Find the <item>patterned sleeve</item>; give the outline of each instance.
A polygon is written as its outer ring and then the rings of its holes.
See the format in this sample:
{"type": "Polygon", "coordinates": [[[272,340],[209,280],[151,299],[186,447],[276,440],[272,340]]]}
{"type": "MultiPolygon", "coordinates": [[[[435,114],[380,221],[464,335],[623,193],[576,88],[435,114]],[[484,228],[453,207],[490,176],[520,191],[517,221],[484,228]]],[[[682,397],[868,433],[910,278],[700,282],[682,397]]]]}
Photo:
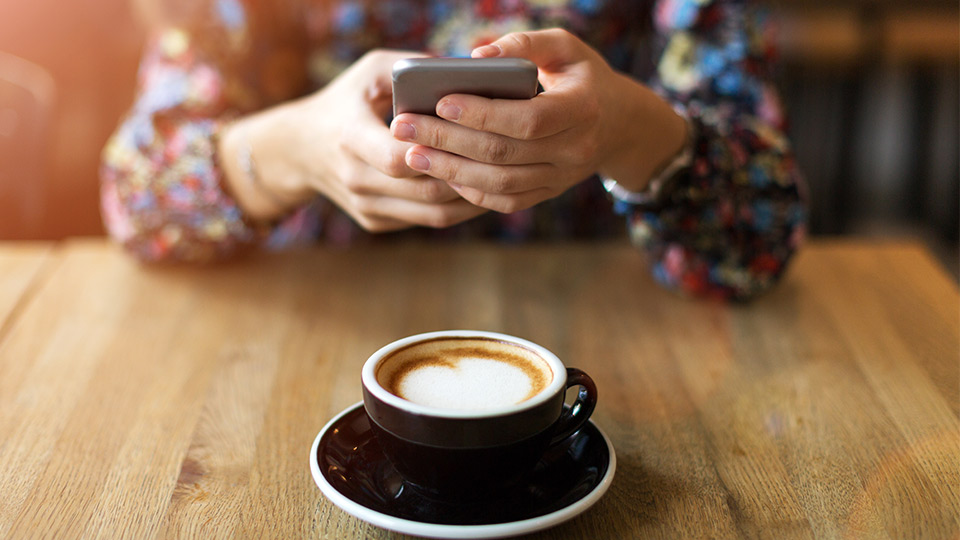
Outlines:
{"type": "Polygon", "coordinates": [[[689,117],[694,133],[692,167],[661,193],[660,204],[655,208],[621,207],[620,212],[627,214],[632,241],[648,254],[655,279],[669,288],[691,295],[747,300],[773,286],[804,238],[806,225],[805,188],[782,130],[784,122],[777,95],[768,79],[772,52],[769,20],[745,0],[658,0],[654,20],[662,47],[653,87],[689,117]]]}
{"type": "Polygon", "coordinates": [[[222,187],[221,169],[218,165],[216,139],[219,129],[230,119],[290,97],[304,75],[297,70],[293,47],[253,32],[249,11],[237,0],[220,0],[210,4],[214,11],[192,30],[189,26],[168,26],[156,32],[148,43],[140,67],[134,104],[103,150],[101,168],[101,211],[109,235],[144,260],[183,260],[200,261],[224,257],[264,237],[268,233],[246,222],[236,202],[222,187]],[[271,74],[269,87],[257,82],[257,70],[271,74]]]}

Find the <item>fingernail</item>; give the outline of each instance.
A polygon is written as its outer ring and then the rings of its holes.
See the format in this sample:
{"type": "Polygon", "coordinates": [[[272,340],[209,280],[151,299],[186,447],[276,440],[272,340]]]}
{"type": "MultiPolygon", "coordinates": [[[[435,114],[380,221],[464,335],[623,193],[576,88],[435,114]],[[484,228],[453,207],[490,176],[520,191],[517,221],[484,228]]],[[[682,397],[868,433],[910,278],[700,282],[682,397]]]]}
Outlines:
{"type": "Polygon", "coordinates": [[[482,46],[473,50],[471,54],[472,57],[490,57],[499,56],[502,52],[499,46],[491,44],[489,45],[482,46]]]}
{"type": "Polygon", "coordinates": [[[445,119],[453,121],[459,121],[462,113],[460,107],[448,102],[441,102],[438,107],[437,112],[439,116],[445,119]]]}
{"type": "Polygon", "coordinates": [[[463,186],[452,182],[448,182],[448,185],[452,188],[458,192],[460,192],[461,191],[463,186]]]}
{"type": "Polygon", "coordinates": [[[410,141],[415,140],[417,133],[416,127],[414,125],[404,122],[398,122],[394,127],[395,136],[400,139],[410,141]]]}
{"type": "Polygon", "coordinates": [[[430,162],[428,158],[421,154],[416,153],[412,153],[408,155],[407,163],[410,167],[416,170],[421,171],[425,171],[429,170],[430,166],[430,162]]]}

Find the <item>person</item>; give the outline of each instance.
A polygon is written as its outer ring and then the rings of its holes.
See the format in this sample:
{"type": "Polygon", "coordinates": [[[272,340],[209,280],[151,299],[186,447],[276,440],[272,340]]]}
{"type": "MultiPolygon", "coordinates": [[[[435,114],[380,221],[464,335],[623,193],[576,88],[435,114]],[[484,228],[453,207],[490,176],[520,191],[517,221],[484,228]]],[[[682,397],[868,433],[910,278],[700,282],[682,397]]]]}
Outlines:
{"type": "Polygon", "coordinates": [[[351,0],[288,0],[284,1],[216,0],[155,13],[156,23],[143,57],[134,105],[104,149],[101,176],[102,211],[109,234],[142,260],[208,260],[227,257],[255,244],[275,248],[314,240],[345,244],[411,236],[446,239],[493,238],[509,241],[615,237],[626,225],[631,241],[645,254],[656,281],[682,293],[746,301],[775,284],[806,233],[805,189],[783,132],[784,118],[771,78],[773,35],[769,16],[744,0],[351,0]],[[391,111],[391,67],[397,59],[423,55],[527,58],[537,64],[542,91],[531,100],[495,100],[465,95],[447,96],[437,104],[438,117],[403,114],[386,123],[391,111]]]}

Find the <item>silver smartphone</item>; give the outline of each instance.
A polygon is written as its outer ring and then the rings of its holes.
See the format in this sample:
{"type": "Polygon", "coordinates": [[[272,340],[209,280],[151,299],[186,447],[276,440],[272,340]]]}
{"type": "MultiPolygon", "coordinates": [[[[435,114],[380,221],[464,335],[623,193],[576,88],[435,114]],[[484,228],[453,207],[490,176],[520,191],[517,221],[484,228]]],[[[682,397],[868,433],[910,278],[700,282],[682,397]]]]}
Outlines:
{"type": "Polygon", "coordinates": [[[436,103],[443,97],[452,94],[469,94],[498,99],[528,99],[535,96],[538,88],[537,66],[528,60],[517,58],[412,58],[398,61],[393,66],[392,76],[394,116],[407,112],[435,116],[436,103]]]}

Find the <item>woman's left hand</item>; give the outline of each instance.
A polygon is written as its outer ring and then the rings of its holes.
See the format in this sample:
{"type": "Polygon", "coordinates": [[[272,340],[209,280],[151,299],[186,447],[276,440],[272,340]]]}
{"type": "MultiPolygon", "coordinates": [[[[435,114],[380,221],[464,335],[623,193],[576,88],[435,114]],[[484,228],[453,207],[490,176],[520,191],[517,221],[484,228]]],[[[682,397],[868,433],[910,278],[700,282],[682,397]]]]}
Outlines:
{"type": "Polygon", "coordinates": [[[406,163],[413,169],[447,182],[465,199],[478,206],[505,213],[515,212],[557,196],[598,171],[616,178],[625,187],[642,190],[651,174],[682,147],[686,126],[670,105],[644,86],[613,70],[597,52],[567,31],[556,29],[509,34],[472,52],[474,57],[525,57],[536,64],[544,91],[529,100],[498,100],[469,95],[446,95],[437,105],[438,118],[407,113],[396,116],[390,127],[396,139],[418,143],[406,152],[406,163]]]}

